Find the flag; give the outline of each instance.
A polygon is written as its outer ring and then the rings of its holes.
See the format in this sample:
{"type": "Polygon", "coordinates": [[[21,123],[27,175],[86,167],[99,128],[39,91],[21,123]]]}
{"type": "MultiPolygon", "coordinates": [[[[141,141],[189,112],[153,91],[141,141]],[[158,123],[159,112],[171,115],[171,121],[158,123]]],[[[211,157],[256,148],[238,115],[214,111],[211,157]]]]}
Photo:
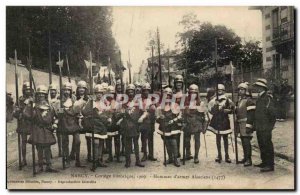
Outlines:
{"type": "MultiPolygon", "coordinates": [[[[84,61],[86,65],[87,69],[90,69],[90,61],[84,60],[84,61]]],[[[96,63],[92,63],[92,66],[96,66],[96,63]]]]}
{"type": "Polygon", "coordinates": [[[64,60],[63,60],[56,62],[56,66],[57,64],[61,69],[63,66],[63,64],[64,60]]]}

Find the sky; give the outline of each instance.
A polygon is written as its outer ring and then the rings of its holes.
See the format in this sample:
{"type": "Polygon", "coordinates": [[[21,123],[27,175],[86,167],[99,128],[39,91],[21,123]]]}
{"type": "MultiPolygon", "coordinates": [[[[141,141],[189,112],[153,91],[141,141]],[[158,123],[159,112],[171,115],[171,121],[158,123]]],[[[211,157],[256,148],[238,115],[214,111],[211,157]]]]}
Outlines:
{"type": "MultiPolygon", "coordinates": [[[[176,34],[184,29],[178,24],[183,15],[191,12],[196,14],[200,22],[210,22],[214,25],[220,24],[232,29],[239,36],[246,40],[256,40],[261,41],[262,37],[262,25],[261,12],[258,10],[248,10],[248,7],[201,7],[199,6],[191,7],[131,7],[113,7],[113,34],[119,46],[122,53],[122,61],[124,62],[128,61],[130,55],[130,61],[132,65],[132,72],[137,72],[143,60],[146,60],[150,55],[149,51],[146,51],[149,30],[155,30],[159,28],[161,42],[167,47],[174,50],[177,41],[176,34]]],[[[128,73],[126,71],[123,76],[127,77],[128,73]]]]}

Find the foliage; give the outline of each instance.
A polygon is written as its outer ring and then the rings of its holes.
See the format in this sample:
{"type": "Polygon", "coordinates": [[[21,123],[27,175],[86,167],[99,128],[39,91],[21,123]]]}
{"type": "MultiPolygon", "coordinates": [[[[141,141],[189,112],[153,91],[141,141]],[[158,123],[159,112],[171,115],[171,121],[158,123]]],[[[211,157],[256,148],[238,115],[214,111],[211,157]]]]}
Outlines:
{"type": "MultiPolygon", "coordinates": [[[[17,6],[19,7],[7,7],[7,22],[6,53],[7,57],[13,57],[14,48],[18,50],[18,57],[25,64],[29,51],[29,40],[31,45],[30,49],[33,61],[33,67],[47,70],[50,62],[49,57],[49,50],[50,48],[52,68],[53,72],[58,72],[58,67],[55,65],[58,60],[58,51],[61,51],[61,60],[67,55],[69,60],[71,74],[78,76],[86,71],[84,60],[88,60],[90,50],[92,53],[94,62],[107,65],[109,56],[113,65],[118,64],[120,60],[117,52],[118,48],[112,34],[111,28],[113,20],[112,15],[112,11],[110,7],[78,7],[74,6],[58,7],[51,6],[45,7],[38,6],[32,7],[17,6]]],[[[66,68],[64,68],[64,74],[66,74],[66,68]]],[[[112,66],[114,71],[116,66],[112,66]]]]}

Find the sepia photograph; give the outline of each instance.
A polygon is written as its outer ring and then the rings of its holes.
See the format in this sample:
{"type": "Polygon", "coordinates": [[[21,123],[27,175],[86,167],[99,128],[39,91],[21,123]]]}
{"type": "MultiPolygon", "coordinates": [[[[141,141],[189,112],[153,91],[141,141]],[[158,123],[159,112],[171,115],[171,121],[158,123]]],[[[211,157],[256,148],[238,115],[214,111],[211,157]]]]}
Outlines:
{"type": "Polygon", "coordinates": [[[296,12],[294,6],[106,6],[7,6],[5,8],[5,71],[3,75],[6,81],[6,190],[13,190],[273,190],[296,191],[296,159],[295,155],[296,139],[296,101],[295,44],[296,12]]]}

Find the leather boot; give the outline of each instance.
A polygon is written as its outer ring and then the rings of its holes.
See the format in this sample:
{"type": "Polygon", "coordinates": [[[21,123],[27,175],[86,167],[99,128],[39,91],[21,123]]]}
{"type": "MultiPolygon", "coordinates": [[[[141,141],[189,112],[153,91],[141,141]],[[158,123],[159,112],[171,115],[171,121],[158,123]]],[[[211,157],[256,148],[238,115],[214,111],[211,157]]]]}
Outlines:
{"type": "Polygon", "coordinates": [[[180,164],[177,158],[174,158],[174,166],[179,167],[180,167],[180,164]]]}
{"type": "Polygon", "coordinates": [[[231,159],[230,159],[228,154],[225,154],[225,162],[230,163],[231,163],[231,159]]]}
{"type": "Polygon", "coordinates": [[[147,153],[144,153],[144,154],[141,160],[143,162],[147,160],[147,153]]]}

